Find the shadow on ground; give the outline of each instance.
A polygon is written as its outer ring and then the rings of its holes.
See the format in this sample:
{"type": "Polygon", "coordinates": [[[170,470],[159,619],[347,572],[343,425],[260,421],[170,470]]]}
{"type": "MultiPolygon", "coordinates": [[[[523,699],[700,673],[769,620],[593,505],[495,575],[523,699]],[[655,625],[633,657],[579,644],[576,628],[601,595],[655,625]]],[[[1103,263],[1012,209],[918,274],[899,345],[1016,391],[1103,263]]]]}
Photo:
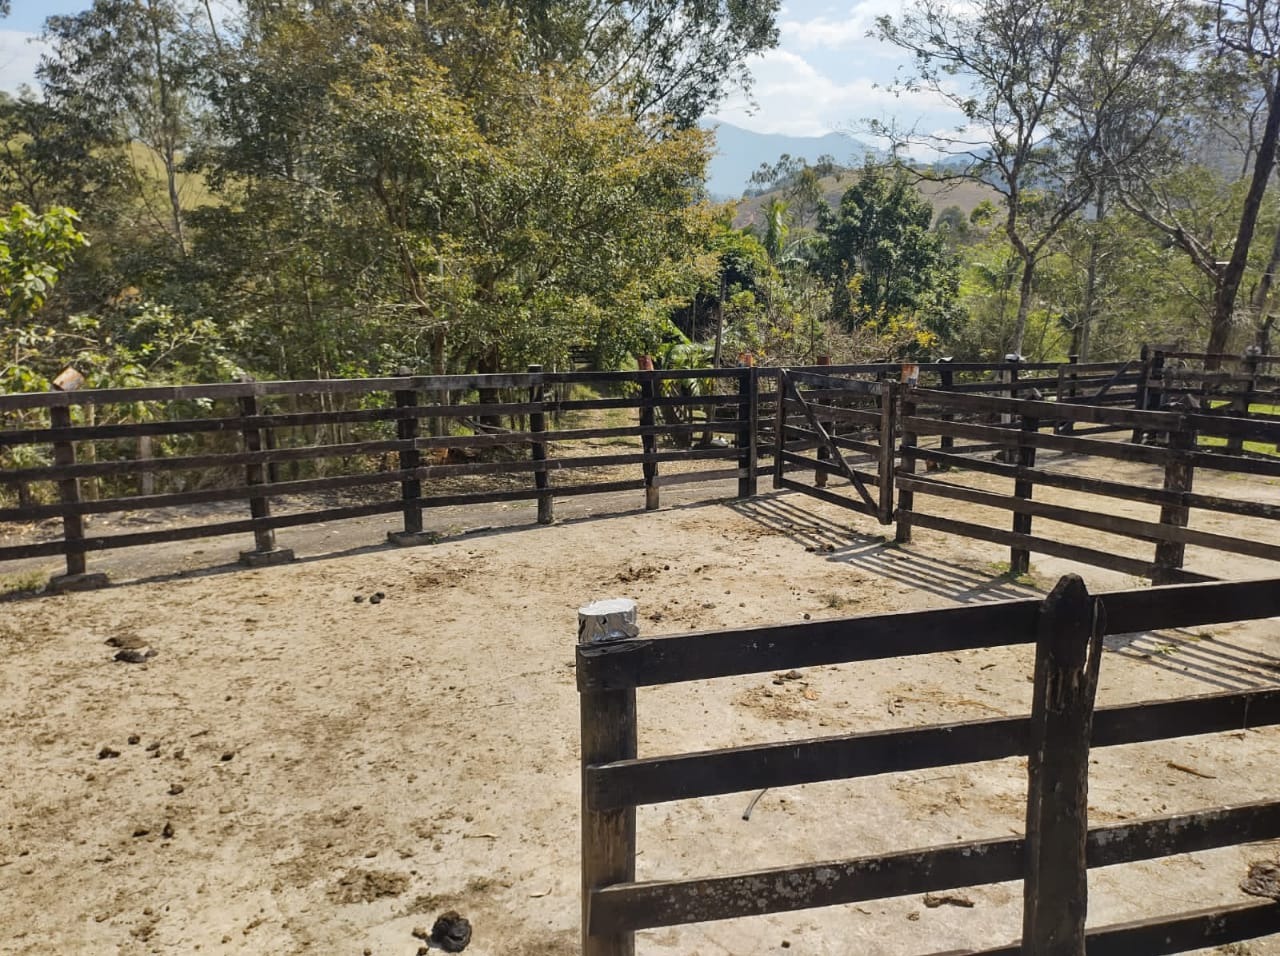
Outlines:
{"type": "Polygon", "coordinates": [[[1039,597],[1043,593],[1031,584],[996,571],[980,569],[939,559],[893,543],[892,534],[874,535],[861,533],[830,519],[804,510],[804,498],[786,493],[774,493],[732,503],[728,506],[744,517],[796,541],[808,550],[828,552],[829,560],[849,565],[874,575],[961,603],[1039,597]]]}

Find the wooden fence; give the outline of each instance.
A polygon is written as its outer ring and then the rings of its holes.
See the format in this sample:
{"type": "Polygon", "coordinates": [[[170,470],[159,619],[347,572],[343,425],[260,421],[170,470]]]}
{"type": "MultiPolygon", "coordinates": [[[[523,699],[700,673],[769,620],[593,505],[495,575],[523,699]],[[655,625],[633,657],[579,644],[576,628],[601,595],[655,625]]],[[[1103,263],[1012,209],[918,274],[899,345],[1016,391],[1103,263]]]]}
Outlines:
{"type": "Polygon", "coordinates": [[[58,536],[0,546],[0,561],[65,555],[67,573],[54,582],[59,587],[90,586],[104,579],[86,572],[89,552],[226,535],[253,535],[241,560],[252,565],[287,560],[293,553],[275,539],[280,529],[350,518],[399,514],[402,527],[389,536],[400,544],[434,540],[424,529],[425,509],[499,502],[535,501],[538,522],[552,522],[555,498],[643,490],[646,508],[658,507],[660,487],[736,478],[738,496],[755,494],[759,464],[770,457],[774,487],[798,490],[896,524],[900,542],[917,526],[1009,545],[1013,572],[1025,571],[1033,551],[1168,582],[1202,579],[1205,573],[1183,567],[1187,544],[1269,559],[1280,559],[1280,543],[1187,528],[1193,509],[1269,520],[1280,518],[1280,505],[1192,492],[1194,472],[1208,468],[1264,477],[1280,477],[1280,459],[1261,452],[1280,443],[1280,419],[1251,398],[1247,417],[1233,405],[1201,401],[1186,407],[1170,370],[1182,354],[1155,349],[1136,362],[873,364],[808,368],[546,373],[536,367],[519,374],[276,382],[0,395],[0,448],[9,460],[0,482],[18,491],[16,506],[0,506],[0,523],[56,521],[58,536]],[[1152,560],[1033,532],[1035,518],[1155,544],[1152,560]],[[1076,474],[1046,466],[1047,456],[1154,465],[1160,482],[1076,474]],[[920,506],[932,498],[1012,511],[1008,526],[960,520],[951,510],[920,506]],[[147,530],[92,528],[89,521],[130,515],[173,516],[168,526],[147,530]],[[1037,486],[1100,495],[1100,508],[1070,508],[1037,499],[1037,486]],[[1106,499],[1158,505],[1159,519],[1110,515],[1106,499]],[[957,479],[973,474],[1010,478],[1010,494],[957,479]]]}
{"type": "Polygon", "coordinates": [[[0,430],[0,448],[51,448],[50,461],[5,470],[0,480],[21,490],[52,483],[58,500],[0,508],[0,522],[61,519],[58,539],[0,547],[0,560],[66,555],[65,587],[100,583],[100,576],[86,575],[87,552],[233,534],[253,534],[255,547],[241,555],[246,564],[271,563],[293,557],[274,537],[280,528],[382,514],[402,514],[403,530],[391,535],[398,544],[430,539],[423,534],[423,509],[445,506],[535,500],[539,522],[551,522],[554,498],[606,492],[644,491],[647,508],[659,506],[659,487],[736,477],[740,496],[753,494],[756,478],[755,369],[557,374],[533,370],[520,374],[221,384],[0,396],[0,415],[28,417],[19,427],[0,430]],[[93,535],[86,531],[85,518],[234,502],[246,504],[247,516],[148,531],[93,535]],[[397,485],[399,494],[329,508],[304,502],[303,509],[281,515],[272,510],[283,500],[333,493],[365,493],[397,485]],[[476,476],[504,479],[507,486],[438,491],[431,485],[476,476]],[[617,415],[620,423],[556,427],[564,415],[595,412],[617,415]],[[282,476],[282,467],[320,464],[340,473],[308,477],[282,476]],[[582,442],[602,439],[635,444],[615,452],[582,448],[582,442]],[[146,409],[140,420],[103,423],[120,409],[146,409]],[[150,457],[156,437],[173,441],[176,453],[150,457]],[[604,396],[563,397],[573,385],[603,390],[604,396]],[[84,493],[109,478],[115,494],[84,493]],[[71,410],[93,414],[94,424],[74,423],[71,410]],[[200,436],[197,453],[183,453],[183,441],[200,436]],[[375,436],[352,438],[348,430],[358,425],[375,436]],[[174,490],[154,491],[162,477],[177,485],[174,490]],[[617,477],[617,470],[636,468],[636,477],[617,477]],[[468,460],[482,452],[494,460],[468,460]]]}
{"type": "Polygon", "coordinates": [[[1268,543],[1264,534],[1243,536],[1188,529],[1192,509],[1262,519],[1266,525],[1280,518],[1280,505],[1192,491],[1197,469],[1280,478],[1280,460],[1226,454],[1197,444],[1201,439],[1280,441],[1280,423],[1190,412],[1150,411],[953,393],[907,386],[900,392],[902,440],[897,481],[897,540],[910,541],[912,527],[928,528],[1011,546],[1011,571],[1026,572],[1031,551],[1049,554],[1166,583],[1207,578],[1184,568],[1186,545],[1280,561],[1280,543],[1268,543]],[[1151,561],[1033,534],[1035,517],[1109,535],[1155,543],[1151,561]],[[999,528],[921,510],[918,497],[929,496],[1013,512],[1009,527],[999,528]],[[925,435],[974,440],[1006,451],[995,460],[921,444],[925,435]],[[1096,496],[1096,504],[1072,507],[1034,500],[1037,486],[1096,496]],[[947,468],[957,475],[985,474],[1011,479],[1012,489],[1004,493],[973,487],[956,478],[937,474],[947,468]],[[1102,477],[1115,463],[1145,464],[1159,479],[1159,485],[1131,476],[1119,479],[1102,477]],[[1159,506],[1158,521],[1114,515],[1114,500],[1159,506]],[[1159,441],[1152,445],[1098,438],[1097,430],[1131,431],[1159,441]],[[1055,469],[1041,460],[1049,453],[1075,461],[1075,469],[1055,469]],[[933,475],[916,474],[921,461],[936,469],[933,475]]]}
{"type": "MultiPolygon", "coordinates": [[[[639,929],[799,910],[1024,879],[1024,942],[984,953],[1078,953],[1084,948],[1061,947],[1062,932],[1083,933],[1085,867],[1101,867],[1280,837],[1280,797],[1087,829],[1085,789],[1089,749],[1229,731],[1280,723],[1280,689],[1272,688],[1093,708],[1101,636],[1280,616],[1280,579],[1115,591],[1090,598],[1079,579],[1069,575],[1048,598],[709,633],[585,640],[581,627],[576,663],[582,727],[583,956],[631,956],[639,929]],[[1026,837],[974,841],[750,872],[678,880],[636,881],[636,806],[715,795],[996,760],[1030,755],[1026,837]],[[791,669],[1030,643],[1038,645],[1032,715],[779,742],[660,757],[638,757],[636,688],[791,669]],[[1060,945],[1042,948],[1052,933],[1060,945]]],[[[1280,932],[1280,904],[1262,901],[1091,929],[1087,935],[1090,954],[1126,952],[1155,956],[1280,932]]]]}

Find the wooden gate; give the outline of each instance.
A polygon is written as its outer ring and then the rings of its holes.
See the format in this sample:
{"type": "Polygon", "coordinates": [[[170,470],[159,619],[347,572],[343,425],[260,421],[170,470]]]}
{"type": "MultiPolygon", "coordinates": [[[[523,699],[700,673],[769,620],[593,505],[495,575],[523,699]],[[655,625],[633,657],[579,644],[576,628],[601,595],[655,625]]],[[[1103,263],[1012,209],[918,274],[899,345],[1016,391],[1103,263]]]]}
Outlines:
{"type": "Polygon", "coordinates": [[[893,522],[896,384],[886,378],[868,380],[842,376],[836,368],[829,373],[779,369],[776,413],[774,487],[794,490],[877,518],[882,525],[893,522]],[[813,475],[812,484],[788,476],[788,472],[813,475]]]}

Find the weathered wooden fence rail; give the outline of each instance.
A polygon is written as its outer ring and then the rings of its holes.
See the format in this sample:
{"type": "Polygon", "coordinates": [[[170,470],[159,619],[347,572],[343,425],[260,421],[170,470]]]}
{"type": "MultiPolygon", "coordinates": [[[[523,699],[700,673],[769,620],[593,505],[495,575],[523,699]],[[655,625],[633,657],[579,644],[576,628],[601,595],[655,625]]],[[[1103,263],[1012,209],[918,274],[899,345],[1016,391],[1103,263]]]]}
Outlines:
{"type": "Polygon", "coordinates": [[[644,489],[649,507],[657,506],[660,486],[737,477],[740,494],[751,495],[756,481],[755,368],[601,373],[543,373],[297,382],[259,382],[0,396],[0,415],[45,414],[49,420],[0,430],[0,447],[47,446],[54,450],[50,463],[6,469],[0,481],[19,486],[57,482],[58,501],[0,508],[0,522],[62,519],[59,539],[0,547],[0,560],[67,555],[68,587],[84,574],[87,552],[233,534],[254,534],[255,548],[242,554],[245,563],[267,563],[292,557],[273,537],[277,529],[350,518],[401,513],[405,524],[392,538],[402,544],[422,539],[422,509],[493,502],[536,501],[539,521],[550,522],[554,498],[644,489]],[[85,529],[84,517],[241,501],[248,503],[248,517],[146,531],[94,535],[85,529]],[[290,497],[374,489],[392,484],[400,489],[396,497],[276,515],[271,507],[290,497]],[[215,487],[107,496],[82,493],[82,484],[111,478],[118,487],[154,487],[156,476],[176,477],[185,484],[207,483],[213,474],[215,487]],[[211,435],[220,447],[191,454],[141,455],[140,438],[211,435]],[[71,408],[132,409],[148,402],[153,420],[73,425],[71,408]],[[330,405],[335,397],[354,399],[365,407],[280,412],[272,406],[299,398],[330,405]],[[590,412],[620,415],[625,423],[577,427],[555,427],[563,415],[590,412]],[[503,477],[507,487],[432,489],[432,483],[476,476],[503,477]],[[280,480],[280,465],[322,464],[344,473],[280,480]],[[552,399],[551,388],[577,385],[622,393],[597,397],[552,399]],[[341,429],[359,423],[386,437],[332,441],[341,429]],[[582,446],[592,439],[624,442],[617,453],[582,446]],[[505,389],[512,401],[478,401],[468,396],[501,396],[505,389]],[[599,474],[635,466],[635,478],[599,474]],[[494,461],[465,460],[479,451],[499,456],[494,461]],[[454,397],[450,402],[432,401],[444,393],[454,397]],[[441,421],[455,427],[422,428],[441,421]]]}
{"type": "Polygon", "coordinates": [[[1280,460],[1236,456],[1198,449],[1196,438],[1242,436],[1280,442],[1280,423],[1174,411],[1150,411],[952,393],[922,388],[906,388],[901,395],[902,461],[897,474],[899,542],[909,541],[911,527],[929,528],[1011,546],[1011,571],[1026,572],[1029,553],[1040,552],[1152,579],[1157,583],[1205,579],[1205,575],[1183,569],[1186,545],[1280,561],[1280,541],[1270,544],[1263,535],[1239,536],[1187,528],[1192,509],[1274,520],[1280,519],[1280,505],[1192,492],[1196,469],[1280,477],[1280,460]],[[1100,533],[1155,543],[1154,558],[1146,560],[1031,533],[1035,517],[1100,533]],[[917,502],[922,495],[1012,512],[1012,525],[1005,529],[921,510],[917,502]],[[988,460],[920,446],[923,436],[940,436],[981,440],[1008,451],[1000,460],[988,460]],[[970,486],[955,478],[916,474],[917,460],[940,467],[1013,479],[1013,489],[1008,494],[970,486]],[[1081,431],[1061,428],[1062,423],[1094,423],[1162,438],[1159,446],[1085,437],[1081,431]],[[1104,478],[1110,462],[1150,465],[1161,477],[1160,487],[1104,478]],[[1105,500],[1095,507],[1074,507],[1033,500],[1037,485],[1093,495],[1105,500]],[[1113,514],[1104,503],[1109,498],[1160,506],[1158,521],[1113,514]],[[1045,452],[1069,456],[1074,460],[1097,463],[1089,474],[1056,471],[1036,462],[1045,452]],[[957,411],[987,419],[987,423],[955,420],[957,411]],[[1008,424],[989,423],[1000,417],[1008,424]]]}
{"type": "MultiPolygon", "coordinates": [[[[1191,627],[1280,615],[1280,579],[1115,591],[1090,598],[1078,578],[1066,578],[1046,601],[1032,599],[909,613],[837,619],[803,624],[653,637],[580,633],[576,665],[582,720],[583,953],[587,956],[631,956],[639,929],[767,914],[1024,879],[1024,906],[1038,911],[1033,933],[1074,920],[1083,933],[1083,902],[1061,892],[1064,853],[1051,849],[1079,840],[1082,864],[1065,875],[1082,890],[1085,867],[1101,867],[1280,837],[1280,800],[1271,799],[1086,829],[1083,779],[1063,787],[1062,747],[1075,747],[1074,774],[1087,773],[1087,746],[1105,747],[1280,724],[1280,689],[1268,688],[1093,709],[1091,692],[1070,721],[1046,733],[1044,721],[1054,721],[1044,688],[1062,685],[1062,648],[1074,648],[1076,666],[1097,668],[1099,637],[1172,627],[1191,627]],[[1028,837],[983,840],[743,873],[677,880],[636,881],[636,805],[994,760],[1036,752],[1029,785],[1028,837]],[[636,688],[791,669],[1038,642],[1033,715],[752,745],[696,753],[642,757],[637,752],[636,688]]],[[[1280,905],[1262,901],[1090,930],[1088,952],[1172,953],[1280,932],[1280,905]]],[[[1023,943],[988,952],[1036,954],[1071,950],[1041,948],[1045,937],[1024,935],[1023,943]]]]}

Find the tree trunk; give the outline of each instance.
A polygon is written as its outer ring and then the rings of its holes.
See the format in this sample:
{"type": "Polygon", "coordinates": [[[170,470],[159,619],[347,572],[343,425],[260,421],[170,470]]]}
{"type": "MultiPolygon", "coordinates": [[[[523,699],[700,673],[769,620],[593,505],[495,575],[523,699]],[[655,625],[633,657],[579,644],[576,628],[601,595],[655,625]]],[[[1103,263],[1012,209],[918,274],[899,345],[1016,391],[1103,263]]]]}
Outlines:
{"type": "Polygon", "coordinates": [[[1205,370],[1217,369],[1220,363],[1216,356],[1226,351],[1229,341],[1236,299],[1247,262],[1249,250],[1256,227],[1263,199],[1277,157],[1277,146],[1280,141],[1280,83],[1276,83],[1269,97],[1267,119],[1255,159],[1249,190],[1246,196],[1231,258],[1219,273],[1214,302],[1209,339],[1206,349],[1209,355],[1205,363],[1205,370]]]}
{"type": "Polygon", "coordinates": [[[1275,231],[1271,250],[1267,264],[1251,302],[1251,310],[1256,318],[1261,321],[1265,317],[1274,283],[1275,272],[1280,268],[1280,225],[1275,231]]]}
{"type": "Polygon", "coordinates": [[[186,250],[180,198],[176,180],[178,121],[174,113],[169,79],[166,70],[162,38],[153,5],[149,3],[148,8],[155,59],[156,79],[160,110],[160,150],[166,173],[168,192],[174,231],[174,240],[180,256],[185,258],[186,250]]]}
{"type": "Polygon", "coordinates": [[[1100,245],[1097,228],[1105,215],[1106,192],[1104,184],[1099,184],[1097,192],[1095,226],[1090,237],[1086,276],[1079,335],[1076,351],[1080,362],[1087,362],[1089,358],[1091,336],[1097,305],[1098,268],[1100,255],[1100,245]]]}
{"type": "Polygon", "coordinates": [[[1019,292],[1019,302],[1014,331],[1010,344],[1010,352],[1021,355],[1024,338],[1030,310],[1032,297],[1036,262],[1034,258],[1024,257],[1019,292]]]}

